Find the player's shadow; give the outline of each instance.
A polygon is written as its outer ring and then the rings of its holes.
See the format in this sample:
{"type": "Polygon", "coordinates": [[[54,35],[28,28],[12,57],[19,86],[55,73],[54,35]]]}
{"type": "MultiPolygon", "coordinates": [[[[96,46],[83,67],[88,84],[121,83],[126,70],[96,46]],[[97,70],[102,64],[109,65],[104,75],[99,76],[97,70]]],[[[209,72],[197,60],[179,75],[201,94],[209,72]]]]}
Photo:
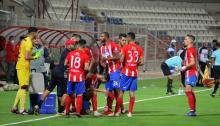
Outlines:
{"type": "Polygon", "coordinates": [[[169,114],[169,113],[164,113],[164,112],[166,112],[166,111],[136,111],[134,112],[135,116],[176,116],[176,114],[169,114]],[[164,114],[163,113],[164,113],[164,114]]]}

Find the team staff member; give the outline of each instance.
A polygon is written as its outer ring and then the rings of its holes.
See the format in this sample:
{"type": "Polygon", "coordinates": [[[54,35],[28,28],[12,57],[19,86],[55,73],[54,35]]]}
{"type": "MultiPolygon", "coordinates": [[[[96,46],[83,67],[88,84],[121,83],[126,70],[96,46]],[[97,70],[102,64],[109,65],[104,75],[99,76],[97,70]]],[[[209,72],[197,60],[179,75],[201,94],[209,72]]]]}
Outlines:
{"type": "Polygon", "coordinates": [[[28,36],[24,39],[22,41],[20,46],[18,60],[16,66],[17,73],[19,84],[19,89],[17,92],[13,107],[11,111],[11,112],[16,113],[18,113],[23,114],[21,115],[27,114],[25,110],[25,107],[26,97],[28,89],[30,77],[30,60],[33,60],[38,58],[41,56],[41,52],[37,52],[33,57],[32,52],[33,40],[36,39],[38,29],[34,27],[30,27],[28,30],[28,36]],[[18,103],[20,103],[20,108],[19,113],[18,111],[18,103]]]}
{"type": "Polygon", "coordinates": [[[182,60],[180,56],[176,56],[172,57],[166,60],[161,64],[161,68],[164,75],[165,76],[167,76],[167,93],[165,94],[173,95],[174,93],[172,89],[173,77],[172,73],[173,74],[175,70],[176,69],[180,69],[182,65],[182,60]]]}
{"type": "Polygon", "coordinates": [[[60,105],[58,109],[58,114],[62,113],[64,109],[64,105],[66,96],[66,83],[67,81],[64,76],[64,71],[65,73],[66,67],[64,65],[65,59],[75,43],[75,41],[73,40],[67,40],[65,44],[65,48],[61,55],[59,63],[53,70],[51,74],[51,79],[49,85],[48,84],[47,88],[41,97],[40,101],[37,103],[39,104],[34,107],[34,111],[36,115],[39,114],[39,110],[41,107],[41,106],[45,100],[48,95],[53,91],[56,86],[60,88],[58,91],[57,95],[60,101],[60,105]]]}

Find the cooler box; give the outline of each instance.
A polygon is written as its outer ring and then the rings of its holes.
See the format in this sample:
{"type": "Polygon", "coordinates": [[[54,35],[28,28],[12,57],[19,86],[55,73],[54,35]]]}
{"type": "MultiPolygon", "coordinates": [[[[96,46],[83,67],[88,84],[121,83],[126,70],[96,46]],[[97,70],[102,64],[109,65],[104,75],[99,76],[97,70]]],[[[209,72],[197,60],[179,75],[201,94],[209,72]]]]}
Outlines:
{"type": "MultiPolygon", "coordinates": [[[[46,99],[42,105],[40,110],[39,111],[40,114],[55,114],[56,112],[56,93],[53,93],[53,92],[49,94],[46,99]]],[[[39,103],[42,93],[37,93],[38,97],[38,101],[39,103]]],[[[30,103],[30,107],[32,110],[32,106],[30,103]]]]}

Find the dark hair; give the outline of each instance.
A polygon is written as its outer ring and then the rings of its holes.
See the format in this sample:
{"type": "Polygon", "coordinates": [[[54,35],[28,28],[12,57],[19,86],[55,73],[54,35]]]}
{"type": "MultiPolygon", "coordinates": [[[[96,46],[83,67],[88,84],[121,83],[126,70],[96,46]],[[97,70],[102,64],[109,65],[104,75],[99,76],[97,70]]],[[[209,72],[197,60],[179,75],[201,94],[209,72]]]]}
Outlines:
{"type": "Polygon", "coordinates": [[[220,47],[220,42],[216,42],[216,46],[219,47],[220,47]]]}
{"type": "Polygon", "coordinates": [[[77,43],[78,46],[85,47],[86,43],[86,40],[82,39],[80,39],[77,43]]]}
{"type": "Polygon", "coordinates": [[[127,33],[127,35],[128,36],[133,40],[135,40],[135,33],[131,32],[127,33]]]}
{"type": "Polygon", "coordinates": [[[187,33],[187,37],[188,37],[193,41],[195,41],[195,36],[188,34],[187,33]]]}
{"type": "Polygon", "coordinates": [[[29,27],[28,32],[29,33],[33,32],[37,32],[39,30],[35,27],[29,27]]]}
{"type": "Polygon", "coordinates": [[[102,35],[103,33],[105,37],[109,38],[109,33],[107,32],[102,32],[102,35]]]}
{"type": "Polygon", "coordinates": [[[24,35],[22,35],[22,37],[21,35],[19,39],[22,40],[27,37],[24,35]]]}
{"type": "Polygon", "coordinates": [[[9,40],[10,40],[15,36],[9,36],[9,40]]]}
{"type": "Polygon", "coordinates": [[[77,34],[73,34],[72,37],[75,37],[79,39],[79,40],[82,39],[81,35],[77,34]]]}
{"type": "Polygon", "coordinates": [[[120,33],[119,35],[119,39],[121,39],[123,37],[127,37],[127,35],[123,33],[120,33]]]}
{"type": "Polygon", "coordinates": [[[219,42],[215,39],[211,42],[215,43],[219,42]]]}

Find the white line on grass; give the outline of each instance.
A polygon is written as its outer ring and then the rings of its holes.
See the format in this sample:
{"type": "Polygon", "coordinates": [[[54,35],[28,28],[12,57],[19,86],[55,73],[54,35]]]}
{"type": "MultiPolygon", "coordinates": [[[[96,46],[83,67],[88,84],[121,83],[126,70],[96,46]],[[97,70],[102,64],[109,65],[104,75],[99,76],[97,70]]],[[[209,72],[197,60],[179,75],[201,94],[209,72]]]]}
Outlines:
{"type": "MultiPolygon", "coordinates": [[[[1,126],[7,126],[21,124],[25,123],[38,121],[43,120],[44,120],[57,117],[60,115],[52,115],[54,116],[50,116],[36,119],[32,119],[18,122],[11,123],[5,124],[0,125],[1,126]]],[[[166,98],[178,96],[179,95],[170,95],[168,96],[164,96],[152,98],[143,99],[139,100],[136,100],[135,103],[139,102],[148,101],[161,99],[166,98]]],[[[195,91],[196,93],[201,92],[207,91],[208,90],[212,90],[210,89],[203,89],[205,90],[201,90],[195,91]]],[[[97,109],[101,109],[105,107],[100,107],[97,109]]],[[[126,102],[123,104],[127,104],[130,102],[126,102]]]]}

